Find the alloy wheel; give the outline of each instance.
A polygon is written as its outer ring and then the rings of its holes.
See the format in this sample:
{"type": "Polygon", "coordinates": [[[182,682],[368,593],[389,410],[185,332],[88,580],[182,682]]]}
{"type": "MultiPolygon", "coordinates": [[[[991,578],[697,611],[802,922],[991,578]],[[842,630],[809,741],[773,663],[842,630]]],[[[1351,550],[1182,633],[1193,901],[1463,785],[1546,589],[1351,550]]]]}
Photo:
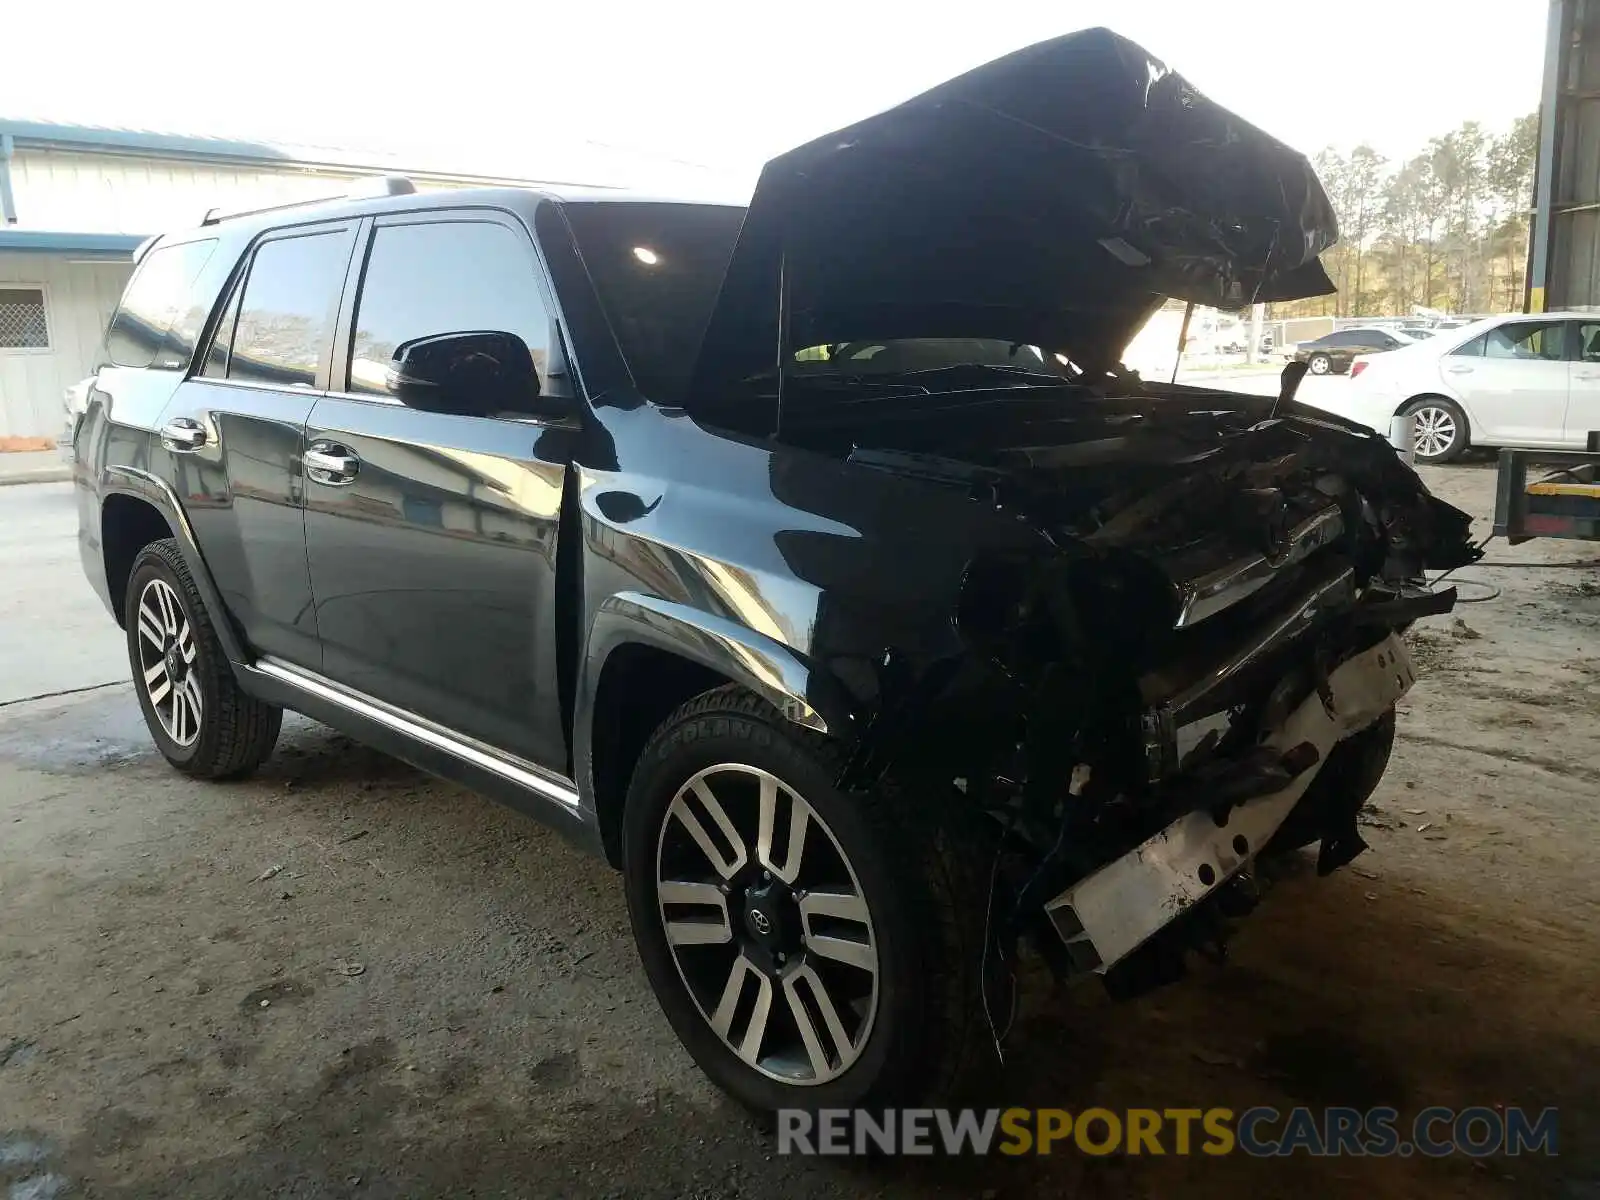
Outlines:
{"type": "Polygon", "coordinates": [[[1455,418],[1447,409],[1425,405],[1414,412],[1414,452],[1422,458],[1435,458],[1447,452],[1457,437],[1457,426],[1455,418]]]}
{"type": "Polygon", "coordinates": [[[150,580],[140,593],[136,617],[142,686],[168,737],[181,748],[191,746],[199,736],[203,707],[193,632],[176,592],[167,582],[158,578],[150,580]]]}
{"type": "Polygon", "coordinates": [[[719,764],[696,773],[669,803],[657,838],[656,873],[658,909],[674,963],[700,1014],[738,1059],[764,1075],[790,1085],[816,1085],[838,1077],[856,1062],[868,1042],[878,1002],[880,955],[869,908],[855,872],[832,830],[805,799],[768,772],[744,764],[719,764]]]}
{"type": "Polygon", "coordinates": [[[1312,374],[1323,375],[1329,373],[1331,366],[1331,362],[1325,355],[1313,355],[1309,361],[1309,369],[1312,374]]]}

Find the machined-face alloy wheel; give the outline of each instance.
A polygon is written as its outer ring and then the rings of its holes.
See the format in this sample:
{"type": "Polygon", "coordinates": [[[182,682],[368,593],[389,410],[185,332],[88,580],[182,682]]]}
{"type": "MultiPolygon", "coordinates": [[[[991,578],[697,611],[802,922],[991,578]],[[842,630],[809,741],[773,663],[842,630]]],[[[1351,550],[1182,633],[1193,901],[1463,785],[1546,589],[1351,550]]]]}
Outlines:
{"type": "Polygon", "coordinates": [[[833,832],[806,800],[769,772],[730,762],[696,772],[669,802],[655,847],[658,909],[674,964],[701,1015],[739,1060],[769,1078],[791,1085],[817,1085],[839,1077],[858,1060],[871,1034],[879,996],[879,956],[870,909],[855,872],[833,832]]]}
{"type": "Polygon", "coordinates": [[[140,682],[167,736],[179,747],[192,746],[199,737],[203,715],[203,701],[196,661],[197,654],[193,631],[176,592],[164,579],[151,578],[140,593],[136,613],[140,682]]]}
{"type": "Polygon", "coordinates": [[[1420,457],[1431,459],[1445,454],[1455,442],[1458,432],[1456,417],[1446,408],[1430,405],[1425,405],[1414,410],[1414,451],[1420,457]]]}

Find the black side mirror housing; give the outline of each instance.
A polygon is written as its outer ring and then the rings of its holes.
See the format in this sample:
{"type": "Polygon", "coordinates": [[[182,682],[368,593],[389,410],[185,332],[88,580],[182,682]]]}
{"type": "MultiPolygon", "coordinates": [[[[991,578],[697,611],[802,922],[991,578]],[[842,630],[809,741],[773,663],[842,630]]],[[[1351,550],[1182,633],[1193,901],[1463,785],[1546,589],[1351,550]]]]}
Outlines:
{"type": "Polygon", "coordinates": [[[429,411],[474,415],[487,415],[500,412],[544,416],[540,381],[530,349],[519,335],[502,331],[462,331],[429,336],[405,342],[396,348],[389,369],[389,392],[408,406],[429,411]]]}

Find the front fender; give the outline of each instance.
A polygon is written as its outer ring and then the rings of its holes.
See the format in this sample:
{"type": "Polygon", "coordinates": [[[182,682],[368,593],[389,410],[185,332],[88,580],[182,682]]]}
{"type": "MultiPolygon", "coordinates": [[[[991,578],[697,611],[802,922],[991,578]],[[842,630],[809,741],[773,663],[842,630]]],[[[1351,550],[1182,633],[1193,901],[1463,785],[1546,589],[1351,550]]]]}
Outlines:
{"type": "Polygon", "coordinates": [[[790,721],[822,734],[846,739],[856,735],[858,719],[846,691],[832,676],[811,664],[803,655],[772,638],[720,616],[687,605],[636,592],[622,592],[602,600],[591,623],[577,683],[574,756],[580,794],[591,804],[594,794],[592,755],[594,704],[607,659],[619,646],[640,644],[663,650],[705,667],[763,697],[790,721]]]}

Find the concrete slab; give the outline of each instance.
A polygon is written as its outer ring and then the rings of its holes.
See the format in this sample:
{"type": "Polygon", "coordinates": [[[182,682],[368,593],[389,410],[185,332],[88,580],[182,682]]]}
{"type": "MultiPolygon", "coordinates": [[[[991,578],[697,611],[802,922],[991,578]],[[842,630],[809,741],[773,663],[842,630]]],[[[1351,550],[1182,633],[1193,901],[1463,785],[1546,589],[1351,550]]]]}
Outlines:
{"type": "Polygon", "coordinates": [[[129,679],[124,636],[83,575],[78,552],[76,508],[72,486],[62,481],[0,488],[0,596],[0,704],[129,679]]]}
{"type": "Polygon", "coordinates": [[[23,451],[0,453],[0,485],[64,481],[71,479],[71,468],[56,449],[36,451],[23,451]]]}

